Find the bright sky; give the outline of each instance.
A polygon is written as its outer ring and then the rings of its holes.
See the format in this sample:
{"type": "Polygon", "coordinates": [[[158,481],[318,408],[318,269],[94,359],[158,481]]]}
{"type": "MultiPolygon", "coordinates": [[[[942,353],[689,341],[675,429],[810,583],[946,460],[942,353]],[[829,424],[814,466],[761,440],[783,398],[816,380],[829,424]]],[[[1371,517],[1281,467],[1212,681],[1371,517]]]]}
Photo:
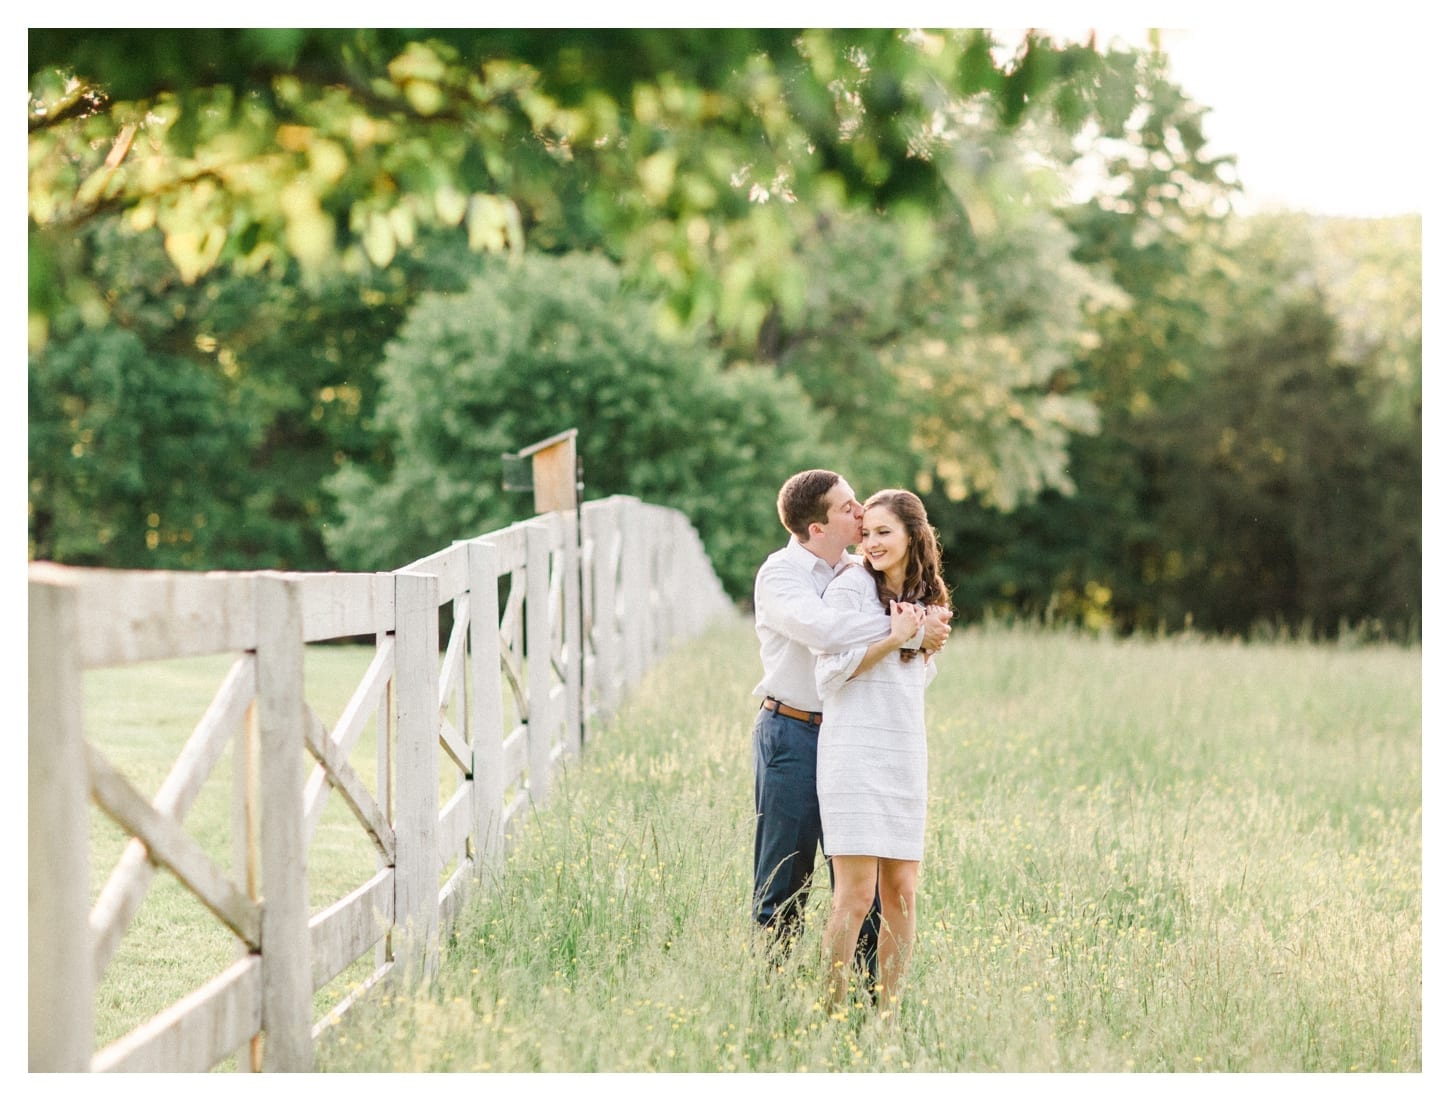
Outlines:
{"type": "MultiPolygon", "coordinates": [[[[1149,26],[1159,27],[1159,41],[1169,58],[1170,76],[1196,104],[1207,109],[1204,126],[1211,153],[1236,156],[1244,193],[1236,207],[1245,213],[1286,207],[1316,214],[1371,217],[1424,212],[1428,199],[1428,143],[1433,130],[1426,63],[1429,56],[1429,33],[1412,22],[1353,22],[1316,15],[1314,20],[1264,22],[1252,7],[1220,4],[1210,11],[1190,5],[1160,3],[1140,13],[1128,5],[1099,2],[1066,15],[1049,4],[1048,18],[1030,23],[1062,38],[1083,41],[1094,26],[1100,48],[1117,39],[1128,46],[1147,46],[1149,26]]],[[[1374,10],[1391,17],[1401,0],[1383,0],[1374,10]]],[[[1027,12],[1014,12],[1014,27],[1040,12],[1030,3],[1027,12]]],[[[1001,29],[1004,43],[1020,39],[1021,31],[1001,29]]]]}
{"type": "Polygon", "coordinates": [[[1197,104],[1209,109],[1204,126],[1214,152],[1235,155],[1245,190],[1243,212],[1282,206],[1317,214],[1374,217],[1424,211],[1433,198],[1429,193],[1430,153],[1438,128],[1430,113],[1439,105],[1427,71],[1437,26],[1426,21],[1424,5],[1408,0],[1380,0],[1368,5],[1293,8],[1267,0],[1218,0],[1212,5],[1171,0],[984,0],[967,5],[939,0],[903,0],[897,7],[838,0],[829,5],[791,0],[738,0],[730,9],[736,25],[755,25],[754,18],[805,26],[945,26],[1036,27],[1085,41],[1087,27],[1096,27],[1100,44],[1117,35],[1128,45],[1146,46],[1148,27],[1157,27],[1170,60],[1170,75],[1197,104]]]}
{"type": "Polygon", "coordinates": [[[1371,217],[1424,212],[1428,186],[1427,148],[1433,132],[1425,66],[1428,56],[1428,29],[1407,24],[1399,28],[1331,19],[1300,27],[1278,26],[1258,30],[1251,21],[1162,32],[1174,79],[1195,102],[1210,109],[1204,130],[1219,153],[1236,154],[1248,210],[1280,205],[1322,214],[1371,217]]]}

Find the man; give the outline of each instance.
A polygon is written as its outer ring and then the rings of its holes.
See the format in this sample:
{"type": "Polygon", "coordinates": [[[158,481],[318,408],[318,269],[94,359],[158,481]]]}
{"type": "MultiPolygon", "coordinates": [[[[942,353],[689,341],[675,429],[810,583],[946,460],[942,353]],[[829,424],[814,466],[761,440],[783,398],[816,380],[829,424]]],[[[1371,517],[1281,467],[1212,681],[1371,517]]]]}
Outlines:
{"type": "MultiPolygon", "coordinates": [[[[822,714],[814,675],[815,651],[835,651],[876,641],[890,633],[888,616],[828,610],[821,597],[829,582],[856,559],[845,552],[860,540],[863,509],[847,480],[832,471],[815,469],[796,473],[781,488],[776,502],[781,521],[791,536],[786,546],[770,555],[758,571],[754,592],[756,625],[764,676],[752,694],[763,698],[754,726],[756,824],[752,912],[756,921],[788,945],[800,919],[800,911],[822,836],[815,782],[816,742],[822,714]]],[[[951,628],[942,615],[931,615],[914,643],[935,652],[944,643],[951,628]]],[[[875,913],[863,931],[862,949],[869,964],[874,959],[875,913]]]]}

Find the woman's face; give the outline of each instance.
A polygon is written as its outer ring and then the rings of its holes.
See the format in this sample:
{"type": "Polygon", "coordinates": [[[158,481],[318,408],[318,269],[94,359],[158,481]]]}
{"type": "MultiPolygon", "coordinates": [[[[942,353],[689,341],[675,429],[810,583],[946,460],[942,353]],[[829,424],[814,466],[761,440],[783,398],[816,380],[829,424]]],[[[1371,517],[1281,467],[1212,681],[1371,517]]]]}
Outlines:
{"type": "Polygon", "coordinates": [[[904,523],[886,506],[878,505],[866,510],[863,521],[864,532],[860,545],[861,553],[877,572],[889,575],[899,572],[904,575],[909,544],[909,539],[904,523]]]}

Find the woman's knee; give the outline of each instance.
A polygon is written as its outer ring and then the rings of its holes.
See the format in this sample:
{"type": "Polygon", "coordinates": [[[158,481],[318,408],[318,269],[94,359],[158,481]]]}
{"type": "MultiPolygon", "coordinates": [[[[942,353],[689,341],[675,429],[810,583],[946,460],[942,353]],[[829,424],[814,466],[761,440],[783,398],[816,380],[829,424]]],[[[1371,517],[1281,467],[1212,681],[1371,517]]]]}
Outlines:
{"type": "Polygon", "coordinates": [[[873,886],[869,884],[863,886],[859,884],[845,883],[838,880],[833,895],[833,907],[863,920],[872,907],[875,899],[875,891],[873,886]]]}
{"type": "Polygon", "coordinates": [[[876,891],[876,880],[874,869],[868,872],[838,860],[835,872],[835,881],[832,894],[833,906],[837,909],[864,919],[874,902],[876,891]]]}
{"type": "Polygon", "coordinates": [[[892,868],[888,866],[883,866],[880,877],[879,887],[883,906],[898,907],[910,913],[915,907],[917,885],[917,870],[915,866],[892,868]]]}

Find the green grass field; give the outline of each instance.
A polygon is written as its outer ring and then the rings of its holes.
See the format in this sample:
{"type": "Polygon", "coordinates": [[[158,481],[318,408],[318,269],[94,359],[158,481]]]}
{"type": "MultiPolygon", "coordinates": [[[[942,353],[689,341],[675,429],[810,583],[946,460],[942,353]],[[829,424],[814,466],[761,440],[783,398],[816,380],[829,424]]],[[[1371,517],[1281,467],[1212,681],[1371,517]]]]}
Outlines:
{"type": "Polygon", "coordinates": [[[810,926],[792,958],[774,966],[756,948],[747,910],[751,845],[750,690],[757,674],[752,631],[742,623],[690,644],[656,668],[523,830],[505,871],[464,914],[431,987],[372,998],[324,1035],[317,1066],[328,1071],[1230,1071],[1395,1072],[1421,1069],[1421,657],[1419,649],[1169,639],[1117,641],[1023,628],[958,629],[930,693],[931,799],[917,950],[904,1003],[886,1019],[856,1004],[832,1018],[823,1007],[818,940],[826,893],[814,891],[810,926]]]}
{"type": "MultiPolygon", "coordinates": [[[[750,689],[758,675],[752,631],[742,623],[688,644],[654,669],[521,831],[505,871],[466,909],[430,988],[373,995],[323,1036],[318,1069],[336,1071],[1412,1071],[1421,1070],[1421,655],[1419,649],[1180,639],[1117,641],[1025,628],[959,628],[930,691],[931,804],[916,956],[904,1003],[886,1019],[857,1005],[829,1017],[817,947],[826,891],[813,892],[809,927],[792,958],[773,966],[756,947],[747,911],[751,864],[750,689]]],[[[111,1041],[228,964],[236,946],[209,915],[163,872],[104,979],[97,1005],[98,1042],[111,1041]]],[[[154,791],[229,664],[208,658],[87,674],[87,735],[145,791],[154,791]]],[[[315,907],[333,900],[372,873],[373,853],[335,797],[308,855],[315,907]]],[[[335,718],[370,656],[366,649],[325,647],[308,650],[308,699],[328,724],[335,718]]],[[[229,761],[225,759],[186,824],[222,865],[230,864],[229,761]]],[[[124,840],[95,813],[92,878],[98,891],[124,840]]],[[[319,1015],[368,970],[360,963],[316,998],[319,1015]]],[[[366,775],[372,752],[363,744],[351,760],[366,775]]]]}

